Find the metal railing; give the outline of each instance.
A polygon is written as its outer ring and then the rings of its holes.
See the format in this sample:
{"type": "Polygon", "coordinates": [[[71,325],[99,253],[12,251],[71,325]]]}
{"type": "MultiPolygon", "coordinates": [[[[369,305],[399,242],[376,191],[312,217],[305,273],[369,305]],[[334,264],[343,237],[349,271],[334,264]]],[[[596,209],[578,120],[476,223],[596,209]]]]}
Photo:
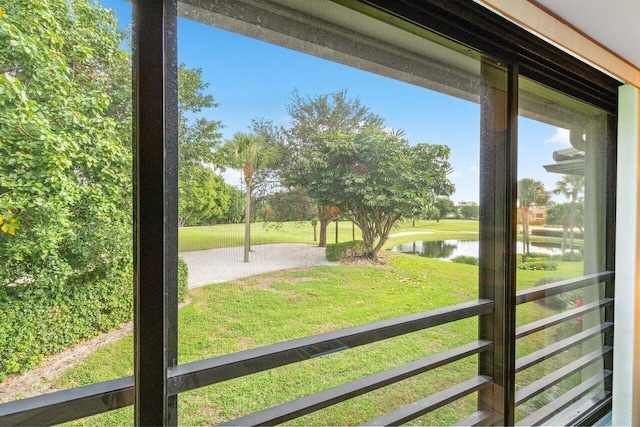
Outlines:
{"type": "MultiPolygon", "coordinates": [[[[175,395],[209,385],[271,369],[472,317],[492,313],[495,305],[491,300],[476,300],[455,305],[294,340],[180,365],[170,371],[168,381],[168,395],[175,395]]],[[[285,422],[470,356],[492,350],[493,342],[479,340],[404,365],[341,385],[227,422],[222,425],[272,425],[285,422]]],[[[126,377],[114,380],[11,402],[0,405],[0,425],[33,425],[61,423],[132,405],[134,401],[134,377],[126,377]]],[[[371,420],[366,425],[396,425],[408,422],[433,410],[490,385],[493,381],[489,376],[480,375],[371,420]]],[[[606,345],[517,390],[514,399],[516,407],[613,352],[612,348],[606,345]]],[[[611,379],[611,370],[605,369],[521,420],[517,425],[533,425],[543,423],[584,396],[611,379]]],[[[515,373],[523,371],[599,335],[612,333],[612,322],[604,322],[515,360],[515,373]]],[[[518,292],[516,298],[518,305],[604,282],[613,282],[614,272],[606,272],[558,282],[518,292]]],[[[554,326],[588,312],[612,307],[613,298],[604,299],[518,327],[515,334],[516,339],[554,326]]],[[[479,411],[460,421],[461,426],[479,424],[492,417],[484,411],[479,411]]]]}

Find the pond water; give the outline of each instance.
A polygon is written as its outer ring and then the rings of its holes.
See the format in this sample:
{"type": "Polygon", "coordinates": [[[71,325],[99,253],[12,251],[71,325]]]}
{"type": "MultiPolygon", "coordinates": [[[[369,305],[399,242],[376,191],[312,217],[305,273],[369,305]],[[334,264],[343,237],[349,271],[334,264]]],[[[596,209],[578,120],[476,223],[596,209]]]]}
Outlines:
{"type": "MultiPolygon", "coordinates": [[[[408,253],[430,258],[434,258],[450,260],[458,256],[469,256],[478,257],[479,251],[479,241],[443,240],[445,241],[417,241],[400,244],[392,247],[388,250],[395,252],[408,253]]],[[[539,252],[551,254],[561,254],[560,248],[550,247],[532,243],[530,246],[530,252],[539,252]]],[[[522,242],[517,242],[517,252],[523,254],[524,250],[522,242]]]]}

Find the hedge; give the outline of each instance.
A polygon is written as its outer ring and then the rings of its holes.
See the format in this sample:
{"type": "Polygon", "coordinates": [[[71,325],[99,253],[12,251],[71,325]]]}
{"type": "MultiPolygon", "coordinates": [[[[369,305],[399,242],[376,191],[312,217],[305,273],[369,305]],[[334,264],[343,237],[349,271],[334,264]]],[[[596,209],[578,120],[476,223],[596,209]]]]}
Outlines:
{"type": "Polygon", "coordinates": [[[557,270],[558,264],[552,261],[535,261],[531,262],[523,262],[516,267],[520,270],[529,270],[546,271],[550,271],[557,270]]]}
{"type": "Polygon", "coordinates": [[[452,259],[452,262],[471,265],[477,266],[479,262],[478,257],[460,255],[452,259]]]}
{"type": "MultiPolygon", "coordinates": [[[[530,230],[530,234],[534,236],[546,237],[563,238],[563,229],[555,229],[545,228],[543,229],[535,228],[530,230]]],[[[574,239],[583,239],[583,233],[574,230],[574,239]]],[[[567,232],[567,238],[569,238],[569,232],[567,232]]]]}
{"type": "MultiPolygon", "coordinates": [[[[38,364],[46,357],[60,352],[76,344],[118,327],[132,319],[133,311],[133,283],[131,266],[124,272],[89,283],[80,282],[50,290],[36,288],[20,290],[13,288],[3,289],[0,298],[0,382],[7,374],[25,372],[38,364]]],[[[178,259],[178,296],[180,301],[184,301],[188,292],[187,285],[188,268],[184,260],[178,259]]]]}
{"type": "Polygon", "coordinates": [[[25,290],[0,301],[2,313],[0,317],[0,380],[9,373],[25,372],[39,363],[47,356],[60,352],[75,344],[117,327],[130,320],[133,312],[133,297],[132,272],[129,267],[125,272],[89,283],[70,284],[54,290],[47,290],[38,288],[25,290]]]}
{"type": "Polygon", "coordinates": [[[329,261],[339,261],[339,260],[351,257],[360,256],[364,253],[364,244],[362,240],[356,240],[352,241],[334,244],[328,244],[325,251],[326,255],[326,259],[329,261]]]}
{"type": "Polygon", "coordinates": [[[179,257],[178,260],[178,302],[184,302],[187,297],[188,293],[188,267],[186,263],[183,259],[179,257]]]}

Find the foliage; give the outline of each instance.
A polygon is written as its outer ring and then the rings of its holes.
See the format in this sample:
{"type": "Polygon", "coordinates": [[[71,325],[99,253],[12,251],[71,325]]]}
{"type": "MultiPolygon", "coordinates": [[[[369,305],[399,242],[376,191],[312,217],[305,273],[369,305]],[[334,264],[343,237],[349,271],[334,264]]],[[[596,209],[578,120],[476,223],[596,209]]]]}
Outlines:
{"type": "Polygon", "coordinates": [[[448,160],[449,148],[445,146],[424,144],[410,146],[406,141],[387,133],[379,127],[370,127],[351,134],[340,133],[317,135],[315,150],[307,152],[304,168],[307,172],[304,186],[321,205],[338,207],[344,217],[352,221],[361,229],[365,248],[364,256],[374,259],[384,244],[394,224],[402,217],[410,217],[434,203],[437,196],[451,194],[454,185],[445,177],[450,170],[448,160]]]}
{"type": "Polygon", "coordinates": [[[577,251],[566,251],[568,252],[564,252],[561,256],[561,261],[568,262],[582,262],[583,260],[583,254],[577,251]]]}
{"type": "Polygon", "coordinates": [[[131,319],[133,308],[133,297],[132,274],[130,269],[115,273],[111,276],[88,281],[78,280],[53,292],[37,288],[31,288],[25,291],[10,287],[0,291],[0,309],[3,313],[0,317],[0,377],[5,373],[24,372],[36,365],[45,357],[63,350],[76,343],[93,337],[98,333],[108,331],[131,319]]]}
{"type": "Polygon", "coordinates": [[[257,134],[248,134],[239,132],[234,134],[233,138],[225,143],[224,150],[226,158],[226,163],[230,166],[236,168],[242,168],[244,181],[246,185],[245,194],[245,229],[244,252],[244,262],[249,262],[251,205],[253,179],[255,171],[262,169],[269,168],[276,164],[280,157],[280,151],[278,146],[266,140],[257,134]]]}
{"type": "Polygon", "coordinates": [[[0,245],[3,249],[3,267],[0,271],[0,286],[20,284],[19,289],[39,287],[62,293],[69,282],[80,277],[87,283],[117,276],[131,264],[131,203],[130,84],[129,56],[119,46],[124,39],[111,12],[83,0],[59,0],[31,1],[23,0],[7,4],[5,17],[0,18],[0,159],[0,215],[21,226],[12,232],[0,233],[0,245]]]}
{"type": "Polygon", "coordinates": [[[208,167],[204,166],[193,165],[183,171],[183,178],[179,186],[179,226],[192,225],[199,225],[210,224],[212,220],[223,217],[229,209],[231,196],[231,187],[225,183],[223,178],[208,167]]]}
{"type": "Polygon", "coordinates": [[[282,191],[270,194],[256,201],[256,208],[254,213],[254,217],[258,217],[268,222],[307,221],[317,215],[315,202],[307,193],[304,189],[294,189],[287,191],[282,191]]]}
{"type": "Polygon", "coordinates": [[[325,252],[326,252],[326,259],[329,261],[339,261],[343,259],[357,257],[362,256],[365,248],[362,240],[354,240],[356,241],[351,241],[340,243],[327,244],[325,252]]]}
{"type": "MultiPolygon", "coordinates": [[[[530,234],[534,236],[546,237],[561,238],[563,237],[563,230],[558,229],[542,228],[535,228],[537,229],[532,229],[530,234]]],[[[576,232],[573,236],[580,239],[583,238],[583,234],[576,232]]]]}
{"type": "MultiPolygon", "coordinates": [[[[322,144],[321,139],[317,138],[318,134],[354,133],[366,127],[375,127],[382,126],[384,120],[361,103],[358,98],[349,98],[346,89],[342,91],[319,95],[302,97],[297,91],[293,91],[287,110],[291,119],[290,126],[283,131],[282,145],[283,156],[279,166],[279,171],[284,186],[305,189],[310,195],[315,196],[308,180],[309,168],[308,160],[310,155],[318,150],[318,144],[322,144]]],[[[317,216],[320,222],[320,232],[318,246],[323,247],[327,245],[327,225],[336,218],[326,215],[324,210],[331,205],[326,205],[321,201],[317,200],[317,216]]]]}
{"type": "Polygon", "coordinates": [[[212,169],[214,165],[220,169],[222,162],[218,150],[221,144],[221,122],[196,116],[204,110],[217,107],[212,95],[204,93],[210,84],[202,82],[202,68],[190,69],[181,63],[178,70],[179,141],[178,163],[179,191],[178,205],[179,209],[179,225],[200,224],[222,216],[229,208],[230,191],[220,175],[212,169]]]}
{"type": "Polygon", "coordinates": [[[452,259],[452,262],[466,264],[477,266],[479,261],[477,257],[460,255],[452,259]]]}
{"type": "Polygon", "coordinates": [[[428,206],[426,211],[422,213],[423,217],[429,220],[434,220],[438,221],[445,218],[451,216],[453,217],[458,215],[457,209],[453,201],[446,197],[438,197],[434,204],[428,206]]]}
{"type": "Polygon", "coordinates": [[[557,270],[558,266],[557,262],[549,261],[528,261],[520,263],[517,267],[520,270],[549,271],[557,270]]]}
{"type": "Polygon", "coordinates": [[[479,205],[475,202],[468,202],[462,201],[458,203],[457,210],[460,215],[463,219],[479,219],[479,205]]]}
{"type": "Polygon", "coordinates": [[[183,258],[179,257],[178,260],[178,302],[184,302],[188,295],[188,267],[186,263],[183,258]]]}
{"type": "MultiPolygon", "coordinates": [[[[549,296],[537,301],[540,304],[558,311],[562,311],[573,305],[580,296],[581,292],[579,289],[575,291],[568,291],[560,294],[549,296]]],[[[536,287],[560,281],[563,279],[556,277],[543,277],[538,279],[534,285],[536,287]]]]}
{"type": "MultiPolygon", "coordinates": [[[[577,203],[579,195],[584,191],[585,181],[584,176],[576,175],[564,175],[562,179],[557,182],[554,194],[561,194],[570,200],[570,208],[568,220],[569,243],[569,250],[574,251],[574,229],[576,222],[577,203]]],[[[563,245],[562,249],[564,250],[566,246],[565,241],[566,236],[563,236],[563,245]]]]}
{"type": "Polygon", "coordinates": [[[132,314],[132,195],[131,104],[131,71],[128,54],[119,47],[125,38],[111,12],[86,0],[20,0],[6,4],[6,14],[0,18],[0,200],[0,245],[3,249],[3,265],[0,274],[0,373],[26,370],[46,356],[129,320],[132,314]]]}

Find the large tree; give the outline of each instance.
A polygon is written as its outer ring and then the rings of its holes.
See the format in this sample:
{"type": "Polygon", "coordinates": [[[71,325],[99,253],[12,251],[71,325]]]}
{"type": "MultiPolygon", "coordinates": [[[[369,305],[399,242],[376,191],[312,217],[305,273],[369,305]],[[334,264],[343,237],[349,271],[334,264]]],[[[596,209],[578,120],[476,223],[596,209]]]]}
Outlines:
{"type": "Polygon", "coordinates": [[[246,186],[245,191],[245,228],[244,251],[244,262],[249,262],[250,238],[251,201],[253,178],[255,171],[273,166],[280,159],[280,151],[276,145],[270,144],[258,135],[238,132],[229,140],[225,144],[225,150],[227,157],[227,162],[229,166],[242,169],[243,177],[246,186]]]}
{"type": "Polygon", "coordinates": [[[41,286],[51,288],[63,286],[73,279],[83,283],[130,268],[131,262],[132,215],[131,208],[130,74],[129,55],[119,47],[125,38],[112,14],[86,0],[43,0],[28,2],[5,2],[0,24],[0,214],[12,224],[19,226],[0,234],[0,245],[3,249],[3,266],[0,270],[0,285],[20,284],[24,287],[41,286]]]}
{"type": "Polygon", "coordinates": [[[570,209],[568,221],[568,226],[570,246],[570,250],[573,254],[574,246],[574,230],[576,218],[576,206],[579,196],[583,192],[585,180],[584,176],[574,175],[565,175],[562,179],[556,183],[556,187],[553,192],[556,194],[561,194],[570,200],[570,209]]]}
{"type": "Polygon", "coordinates": [[[530,254],[529,229],[529,211],[532,206],[544,206],[549,202],[550,196],[548,192],[546,191],[542,182],[529,178],[523,178],[518,183],[517,190],[519,206],[521,211],[521,215],[523,227],[523,243],[525,254],[530,254]]]}
{"type": "Polygon", "coordinates": [[[455,190],[453,185],[446,177],[451,170],[448,158],[450,149],[446,146],[423,144],[409,145],[407,141],[387,132],[379,126],[372,126],[349,133],[338,132],[316,135],[315,149],[307,156],[307,187],[316,200],[323,205],[339,207],[342,215],[352,221],[361,229],[365,250],[364,257],[375,260],[380,249],[385,243],[394,224],[402,217],[411,217],[415,211],[423,211],[427,206],[435,204],[437,196],[449,196],[455,190]]]}
{"type": "Polygon", "coordinates": [[[179,141],[179,161],[178,165],[179,187],[179,225],[183,227],[191,218],[191,223],[196,218],[211,218],[221,216],[229,205],[229,192],[220,175],[214,172],[212,165],[220,169],[223,162],[218,151],[222,143],[220,130],[222,126],[221,121],[211,120],[201,116],[203,110],[217,107],[213,95],[206,93],[209,84],[202,81],[202,69],[189,69],[182,63],[178,70],[179,141]]]}
{"type": "MultiPolygon", "coordinates": [[[[284,184],[287,186],[306,189],[309,194],[314,194],[315,189],[311,188],[307,178],[309,166],[307,160],[313,151],[317,151],[318,140],[316,136],[320,134],[332,134],[337,132],[348,133],[356,132],[365,127],[382,125],[383,119],[361,103],[358,98],[349,98],[346,90],[333,93],[303,97],[297,91],[293,92],[287,108],[290,118],[290,125],[284,132],[284,156],[281,162],[281,170],[284,184]]],[[[332,207],[316,199],[318,216],[320,224],[319,246],[326,246],[327,225],[336,217],[329,214],[332,207]]]]}

